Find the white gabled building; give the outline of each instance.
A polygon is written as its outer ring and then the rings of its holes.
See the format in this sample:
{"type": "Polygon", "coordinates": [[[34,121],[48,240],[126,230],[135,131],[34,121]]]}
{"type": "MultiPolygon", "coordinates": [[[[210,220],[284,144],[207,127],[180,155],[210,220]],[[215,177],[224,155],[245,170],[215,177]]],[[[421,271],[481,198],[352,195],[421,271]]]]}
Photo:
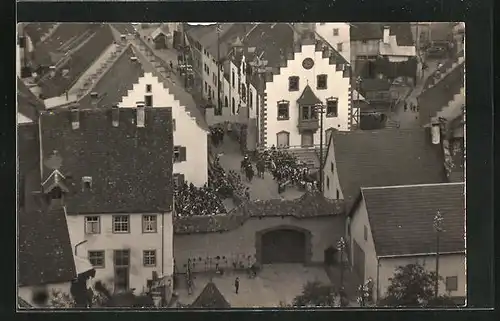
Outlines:
{"type": "Polygon", "coordinates": [[[350,47],[350,23],[344,23],[338,22],[336,23],[315,23],[315,29],[316,33],[320,36],[332,46],[349,62],[351,58],[350,47]]]}

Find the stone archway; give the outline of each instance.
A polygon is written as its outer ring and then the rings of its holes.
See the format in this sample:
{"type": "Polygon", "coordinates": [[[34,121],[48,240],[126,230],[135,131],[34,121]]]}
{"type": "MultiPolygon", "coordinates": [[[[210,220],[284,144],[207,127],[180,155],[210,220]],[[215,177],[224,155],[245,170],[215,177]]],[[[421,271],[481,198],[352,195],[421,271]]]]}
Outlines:
{"type": "Polygon", "coordinates": [[[288,225],[283,225],[262,230],[256,233],[256,260],[262,264],[285,263],[299,263],[306,264],[311,262],[312,256],[312,247],[311,240],[312,234],[309,230],[294,226],[288,225]]]}

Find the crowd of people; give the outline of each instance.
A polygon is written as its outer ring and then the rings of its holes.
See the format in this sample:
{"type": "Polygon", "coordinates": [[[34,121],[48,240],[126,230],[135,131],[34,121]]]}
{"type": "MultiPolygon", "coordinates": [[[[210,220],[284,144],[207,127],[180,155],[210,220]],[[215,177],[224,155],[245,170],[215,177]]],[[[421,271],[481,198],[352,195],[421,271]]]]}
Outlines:
{"type": "Polygon", "coordinates": [[[216,147],[223,143],[225,134],[225,128],[221,125],[217,125],[219,126],[212,126],[209,128],[210,130],[212,142],[215,147],[216,147]]]}
{"type": "Polygon", "coordinates": [[[221,198],[213,188],[207,184],[200,188],[197,187],[192,184],[185,184],[176,190],[175,201],[175,207],[177,216],[181,217],[194,216],[196,215],[209,216],[226,213],[226,209],[222,202],[221,198]]]}

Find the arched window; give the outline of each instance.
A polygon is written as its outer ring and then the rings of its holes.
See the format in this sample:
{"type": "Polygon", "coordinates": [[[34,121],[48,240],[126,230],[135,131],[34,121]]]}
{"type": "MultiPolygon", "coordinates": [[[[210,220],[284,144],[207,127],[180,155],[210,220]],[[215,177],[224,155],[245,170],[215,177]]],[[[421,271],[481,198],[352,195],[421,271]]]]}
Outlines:
{"type": "Polygon", "coordinates": [[[289,147],[289,132],[285,131],[282,131],[277,133],[277,147],[280,148],[285,148],[289,147]]]}
{"type": "Polygon", "coordinates": [[[225,102],[224,107],[227,107],[225,108],[229,107],[228,97],[226,95],[225,97],[225,102]]]}
{"type": "Polygon", "coordinates": [[[241,98],[243,102],[246,102],[246,88],[245,84],[242,84],[241,87],[241,98]]]}
{"type": "Polygon", "coordinates": [[[232,113],[233,115],[236,114],[236,109],[235,100],[233,96],[232,101],[232,113]]]}

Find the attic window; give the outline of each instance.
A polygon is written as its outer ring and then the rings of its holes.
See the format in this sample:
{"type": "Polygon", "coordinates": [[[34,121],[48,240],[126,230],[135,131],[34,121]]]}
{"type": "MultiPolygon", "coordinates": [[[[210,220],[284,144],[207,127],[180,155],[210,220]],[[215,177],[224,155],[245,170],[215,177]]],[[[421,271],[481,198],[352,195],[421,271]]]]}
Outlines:
{"type": "Polygon", "coordinates": [[[151,93],[152,91],[152,85],[151,84],[147,84],[146,87],[146,91],[147,93],[151,93]]]}
{"type": "Polygon", "coordinates": [[[92,177],[88,176],[84,176],[83,178],[82,176],[82,188],[84,191],[93,189],[92,188],[92,177]]]}
{"type": "Polygon", "coordinates": [[[333,31],[333,36],[338,36],[339,34],[339,29],[338,28],[334,28],[333,31]]]}
{"type": "Polygon", "coordinates": [[[298,91],[299,89],[299,77],[297,76],[292,76],[290,77],[289,78],[289,91],[298,91]]]}

